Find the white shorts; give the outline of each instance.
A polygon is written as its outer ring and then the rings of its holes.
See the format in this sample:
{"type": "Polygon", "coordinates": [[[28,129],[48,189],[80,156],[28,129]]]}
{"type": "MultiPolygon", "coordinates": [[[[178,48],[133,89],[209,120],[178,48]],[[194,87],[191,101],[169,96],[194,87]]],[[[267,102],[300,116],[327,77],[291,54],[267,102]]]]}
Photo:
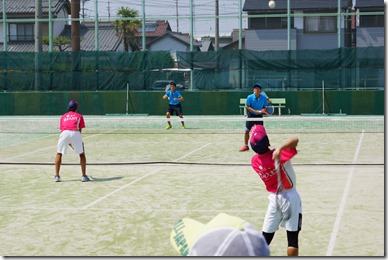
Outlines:
{"type": "Polygon", "coordinates": [[[80,154],[84,152],[84,147],[81,133],[78,131],[65,130],[61,132],[58,142],[57,149],[57,153],[66,154],[69,146],[71,144],[76,154],[80,154]]]}
{"type": "Polygon", "coordinates": [[[277,195],[274,193],[270,193],[268,197],[269,202],[263,225],[263,231],[267,233],[272,233],[276,232],[279,228],[279,226],[284,227],[288,231],[297,231],[301,229],[301,219],[302,209],[301,200],[299,195],[296,189],[290,189],[283,192],[277,195]]]}

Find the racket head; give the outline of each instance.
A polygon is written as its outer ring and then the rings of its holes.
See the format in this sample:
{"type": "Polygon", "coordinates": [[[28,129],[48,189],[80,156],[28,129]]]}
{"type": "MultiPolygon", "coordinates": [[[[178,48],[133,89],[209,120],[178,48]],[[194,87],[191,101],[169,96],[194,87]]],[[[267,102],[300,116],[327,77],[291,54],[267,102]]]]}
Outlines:
{"type": "Polygon", "coordinates": [[[268,107],[267,105],[266,111],[268,115],[272,115],[274,112],[274,106],[270,105],[268,107]]]}
{"type": "Polygon", "coordinates": [[[170,84],[168,84],[167,86],[166,84],[165,92],[167,93],[168,92],[170,88],[170,84]]]}

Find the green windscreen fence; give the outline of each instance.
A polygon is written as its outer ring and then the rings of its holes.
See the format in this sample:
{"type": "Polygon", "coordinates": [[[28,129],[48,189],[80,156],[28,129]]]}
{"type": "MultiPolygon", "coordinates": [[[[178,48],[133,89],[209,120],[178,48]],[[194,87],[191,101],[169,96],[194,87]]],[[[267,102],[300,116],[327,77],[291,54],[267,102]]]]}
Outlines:
{"type": "Polygon", "coordinates": [[[192,90],[249,90],[255,82],[259,81],[265,86],[266,90],[281,91],[313,89],[333,89],[346,90],[369,89],[384,89],[384,47],[367,47],[365,48],[342,48],[323,50],[269,51],[233,50],[223,50],[210,52],[177,52],[176,67],[169,51],[123,53],[123,52],[47,52],[36,53],[0,52],[0,65],[2,72],[0,78],[0,91],[10,91],[94,91],[125,90],[128,86],[129,90],[151,90],[154,82],[158,80],[172,80],[192,90]]]}
{"type": "Polygon", "coordinates": [[[323,81],[326,88],[331,89],[384,89],[384,47],[369,47],[367,48],[344,48],[325,50],[272,51],[226,50],[205,53],[195,52],[178,52],[178,63],[183,68],[190,68],[195,72],[195,89],[238,89],[251,88],[255,82],[259,81],[265,86],[266,90],[290,90],[321,89],[323,81]]]}

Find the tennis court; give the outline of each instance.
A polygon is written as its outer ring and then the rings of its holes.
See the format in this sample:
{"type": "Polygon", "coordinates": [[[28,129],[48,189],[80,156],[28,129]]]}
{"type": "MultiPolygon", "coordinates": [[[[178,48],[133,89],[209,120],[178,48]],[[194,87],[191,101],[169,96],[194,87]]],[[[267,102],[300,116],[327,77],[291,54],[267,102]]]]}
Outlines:
{"type": "MultiPolygon", "coordinates": [[[[0,199],[0,255],[7,256],[177,256],[169,241],[170,232],[176,221],[183,217],[190,217],[206,223],[221,211],[244,218],[260,230],[267,206],[267,193],[261,180],[250,166],[252,151],[242,153],[237,152],[243,143],[244,116],[189,116],[185,118],[187,129],[181,129],[179,120],[172,119],[173,128],[165,131],[165,119],[161,116],[85,116],[86,127],[83,132],[87,161],[87,173],[91,178],[92,182],[82,183],[78,156],[70,150],[63,157],[61,172],[62,182],[57,183],[53,181],[56,146],[59,133],[59,116],[2,116],[0,120],[0,199]]],[[[291,136],[299,136],[298,155],[292,160],[297,174],[297,188],[301,196],[303,205],[303,221],[299,244],[301,256],[385,256],[384,215],[384,116],[305,117],[297,116],[273,116],[264,120],[272,147],[276,147],[291,136]]],[[[270,246],[271,256],[285,256],[287,244],[285,230],[281,228],[276,234],[270,246]]]]}

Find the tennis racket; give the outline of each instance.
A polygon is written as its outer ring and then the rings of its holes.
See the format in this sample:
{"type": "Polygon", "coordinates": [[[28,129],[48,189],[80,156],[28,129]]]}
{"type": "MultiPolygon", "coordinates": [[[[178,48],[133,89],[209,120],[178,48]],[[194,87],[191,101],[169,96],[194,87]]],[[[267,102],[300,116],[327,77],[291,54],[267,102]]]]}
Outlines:
{"type": "Polygon", "coordinates": [[[281,198],[280,200],[279,195],[282,191],[282,185],[281,176],[280,163],[279,159],[275,159],[275,169],[277,176],[277,186],[276,197],[277,207],[278,207],[280,211],[282,211],[281,204],[281,198]]]}
{"type": "Polygon", "coordinates": [[[270,105],[266,107],[266,114],[268,115],[272,115],[274,112],[274,106],[270,105]]]}
{"type": "Polygon", "coordinates": [[[283,189],[282,185],[281,176],[280,165],[280,161],[279,159],[275,159],[275,169],[277,176],[277,194],[279,194],[282,190],[283,189]]]}
{"type": "Polygon", "coordinates": [[[166,85],[165,92],[167,93],[169,91],[170,87],[170,85],[166,85]]]}

